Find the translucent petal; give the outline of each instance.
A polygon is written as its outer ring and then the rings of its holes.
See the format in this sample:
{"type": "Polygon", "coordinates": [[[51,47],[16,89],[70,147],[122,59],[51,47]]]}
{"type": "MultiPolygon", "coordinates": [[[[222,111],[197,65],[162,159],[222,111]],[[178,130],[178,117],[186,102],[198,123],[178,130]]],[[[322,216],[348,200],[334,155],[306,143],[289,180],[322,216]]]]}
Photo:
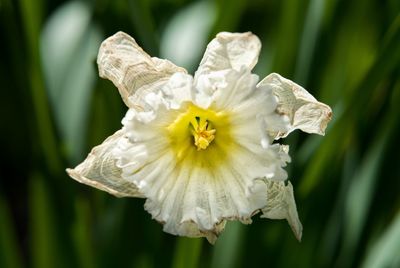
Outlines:
{"type": "Polygon", "coordinates": [[[300,242],[302,233],[302,225],[298,217],[296,205],[294,197],[292,184],[288,181],[286,186],[284,181],[277,181],[267,180],[268,194],[267,202],[267,206],[262,209],[262,217],[272,219],[286,219],[291,227],[292,230],[296,237],[300,242]]]}
{"type": "Polygon", "coordinates": [[[125,103],[129,107],[134,108],[141,105],[141,96],[146,92],[158,90],[169,78],[173,73],[180,72],[186,73],[186,70],[175,65],[167,60],[159,59],[154,57],[152,58],[138,46],[134,39],[128,35],[122,32],[118,32],[104,41],[101,45],[98,56],[97,61],[99,69],[99,75],[104,78],[111,80],[118,89],[125,103]]]}
{"type": "Polygon", "coordinates": [[[324,135],[326,127],[331,118],[332,114],[330,107],[318,101],[303,88],[290,80],[284,78],[278,74],[272,73],[262,80],[256,87],[264,87],[272,89],[278,100],[277,113],[281,115],[289,118],[289,124],[287,130],[275,131],[271,131],[276,139],[287,136],[291,132],[296,129],[299,129],[308,133],[314,133],[324,135]]]}
{"type": "Polygon", "coordinates": [[[234,69],[238,71],[243,67],[250,69],[250,70],[256,65],[261,47],[261,43],[257,36],[256,36],[250,32],[242,33],[235,33],[221,32],[209,43],[196,73],[195,77],[217,71],[228,69],[234,69]]]}
{"type": "Polygon", "coordinates": [[[105,140],[101,145],[94,147],[86,159],[74,169],[67,169],[67,173],[74,179],[81,183],[83,183],[101,190],[105,191],[118,197],[143,197],[134,183],[124,180],[121,175],[122,170],[116,166],[116,160],[111,151],[115,148],[117,143],[123,138],[123,131],[117,131],[117,132],[105,140]]]}

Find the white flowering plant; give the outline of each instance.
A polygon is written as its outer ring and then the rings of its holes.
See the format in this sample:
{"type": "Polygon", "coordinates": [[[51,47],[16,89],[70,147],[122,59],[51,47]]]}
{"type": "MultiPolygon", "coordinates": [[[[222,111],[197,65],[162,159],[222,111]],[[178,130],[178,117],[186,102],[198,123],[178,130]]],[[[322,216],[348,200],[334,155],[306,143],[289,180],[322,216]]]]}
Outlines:
{"type": "Polygon", "coordinates": [[[282,145],[274,141],[286,136],[295,129],[323,135],[332,114],[330,107],[318,101],[302,87],[276,73],[272,73],[260,81],[258,76],[250,72],[256,64],[261,47],[259,39],[251,33],[220,33],[209,43],[199,67],[194,76],[167,60],[151,57],[140,48],[133,38],[121,31],[103,41],[97,59],[100,76],[111,80],[118,89],[128,110],[122,121],[122,128],[108,138],[100,145],[95,147],[85,160],[74,169],[67,169],[68,174],[77,181],[108,192],[118,197],[137,197],[146,199],[145,208],[154,219],[163,224],[165,232],[176,235],[192,237],[206,237],[210,243],[214,243],[227,221],[236,220],[249,224],[253,215],[261,212],[261,217],[273,219],[287,219],[297,239],[301,240],[302,228],[297,212],[292,185],[284,168],[290,160],[287,145],[282,145]]]}

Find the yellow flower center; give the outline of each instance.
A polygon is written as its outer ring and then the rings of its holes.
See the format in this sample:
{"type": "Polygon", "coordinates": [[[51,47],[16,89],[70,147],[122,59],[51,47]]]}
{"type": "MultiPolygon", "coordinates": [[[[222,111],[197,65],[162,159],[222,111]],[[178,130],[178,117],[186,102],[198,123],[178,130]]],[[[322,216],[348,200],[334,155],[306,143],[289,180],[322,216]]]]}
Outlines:
{"type": "Polygon", "coordinates": [[[232,141],[229,116],[226,112],[218,112],[211,109],[203,109],[190,103],[184,110],[176,111],[176,119],[167,126],[167,130],[171,145],[178,159],[184,159],[198,165],[209,165],[209,162],[217,163],[221,161],[226,157],[226,153],[232,145],[232,141]]]}
{"type": "Polygon", "coordinates": [[[212,128],[211,124],[205,118],[201,117],[195,117],[195,119],[192,119],[191,122],[190,122],[193,128],[191,132],[194,138],[194,144],[196,145],[197,149],[197,150],[206,149],[209,145],[214,139],[215,137],[216,129],[212,128]]]}

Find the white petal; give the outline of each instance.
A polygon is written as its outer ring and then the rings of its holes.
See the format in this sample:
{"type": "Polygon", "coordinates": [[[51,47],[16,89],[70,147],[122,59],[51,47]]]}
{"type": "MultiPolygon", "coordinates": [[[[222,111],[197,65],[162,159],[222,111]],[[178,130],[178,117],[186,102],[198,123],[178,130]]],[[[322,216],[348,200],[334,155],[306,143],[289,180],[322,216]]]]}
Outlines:
{"type": "Polygon", "coordinates": [[[289,125],[287,130],[276,131],[272,125],[270,132],[274,135],[276,139],[286,136],[296,128],[308,133],[314,133],[324,135],[325,129],[332,116],[332,112],[329,106],[318,101],[302,87],[291,81],[282,77],[278,74],[272,73],[262,80],[256,87],[262,88],[271,89],[278,99],[277,113],[284,117],[289,117],[289,125]]]}
{"type": "Polygon", "coordinates": [[[250,70],[256,65],[261,47],[261,43],[257,36],[256,36],[250,32],[242,33],[235,33],[221,32],[209,43],[199,67],[196,73],[195,77],[217,71],[228,69],[232,69],[239,70],[244,67],[250,70]]]}
{"type": "Polygon", "coordinates": [[[172,76],[162,89],[164,99],[168,101],[170,108],[178,109],[183,102],[191,101],[193,93],[193,77],[190,75],[182,73],[177,73],[172,76]]]}
{"type": "MultiPolygon", "coordinates": [[[[231,79],[227,76],[234,76],[235,72],[250,72],[257,62],[259,53],[261,48],[261,44],[257,36],[253,35],[251,32],[243,33],[236,33],[220,32],[208,45],[205,53],[197,71],[196,72],[194,78],[194,83],[198,93],[196,97],[196,104],[204,108],[208,107],[212,101],[209,97],[218,90],[226,94],[230,94],[229,90],[231,89],[227,83],[226,79],[231,79]]],[[[253,75],[257,81],[257,75],[253,75]]]]}
{"type": "Polygon", "coordinates": [[[227,145],[223,139],[216,138],[212,146],[203,152],[197,151],[191,140],[180,158],[172,148],[165,129],[175,120],[178,115],[175,110],[169,110],[162,105],[154,107],[155,117],[148,121],[142,123],[139,119],[142,112],[128,113],[124,121],[124,131],[130,134],[129,139],[125,140],[128,144],[121,143],[117,152],[118,166],[123,169],[122,176],[136,185],[146,198],[145,209],[158,221],[164,224],[164,231],[177,235],[195,237],[202,236],[213,242],[222,230],[226,220],[239,220],[244,223],[250,223],[253,214],[267,205],[267,189],[265,183],[258,179],[268,173],[276,174],[284,163],[279,156],[274,147],[262,148],[260,142],[262,130],[257,123],[253,125],[254,120],[249,121],[249,128],[256,127],[255,132],[244,128],[245,133],[241,134],[242,130],[232,131],[239,136],[237,142],[227,145]],[[227,158],[223,161],[217,163],[213,162],[222,155],[227,158]],[[255,138],[247,137],[252,132],[255,138]]]}
{"type": "MultiPolygon", "coordinates": [[[[245,223],[251,222],[250,218],[253,213],[266,205],[266,187],[253,187],[250,176],[243,177],[242,168],[251,161],[246,160],[244,164],[232,170],[231,165],[215,166],[208,168],[203,165],[195,166],[192,162],[198,160],[192,153],[197,153],[197,151],[188,152],[188,154],[181,164],[176,161],[176,157],[173,152],[165,152],[154,158],[152,162],[148,162],[134,172],[124,172],[124,177],[137,185],[147,198],[145,208],[158,221],[164,224],[164,231],[177,235],[193,237],[207,237],[210,242],[214,241],[223,228],[222,221],[237,219],[245,223]]],[[[150,148],[151,153],[158,153],[150,148]]],[[[238,159],[237,163],[241,163],[238,159]]]]}
{"type": "MultiPolygon", "coordinates": [[[[256,89],[256,85],[258,81],[258,76],[250,73],[251,72],[247,69],[244,68],[239,71],[233,70],[233,69],[225,71],[225,72],[219,86],[214,93],[215,103],[218,108],[222,110],[233,110],[238,108],[238,106],[242,106],[248,104],[252,102],[257,102],[256,95],[267,94],[267,91],[262,92],[256,89]]],[[[266,107],[268,108],[269,103],[263,103],[265,104],[259,107],[264,110],[259,112],[264,112],[266,107]]]]}
{"type": "Polygon", "coordinates": [[[101,190],[105,191],[118,197],[143,197],[134,183],[127,181],[122,178],[122,170],[116,166],[116,160],[113,155],[112,151],[118,142],[122,139],[123,131],[117,131],[116,133],[105,140],[101,145],[94,147],[92,151],[88,156],[84,162],[83,162],[74,169],[67,169],[68,174],[74,179],[81,183],[83,183],[101,190]]]}
{"type": "Polygon", "coordinates": [[[166,60],[159,59],[154,57],[152,58],[138,46],[134,39],[128,35],[122,32],[118,32],[104,41],[101,45],[97,60],[100,76],[111,80],[118,89],[124,101],[127,106],[133,108],[141,105],[141,98],[144,93],[151,91],[157,91],[169,78],[173,74],[177,72],[187,73],[184,69],[176,66],[172,63],[166,60]]]}
{"type": "Polygon", "coordinates": [[[287,173],[283,168],[290,159],[287,146],[273,143],[273,139],[284,137],[297,128],[307,132],[323,134],[331,115],[331,108],[319,102],[304,89],[277,74],[271,74],[258,84],[258,76],[250,73],[256,63],[261,45],[259,39],[251,33],[220,33],[209,44],[194,79],[183,70],[168,61],[150,57],[136,43],[134,39],[120,31],[102,43],[98,57],[100,76],[110,79],[118,88],[123,99],[130,109],[122,121],[123,128],[94,149],[85,161],[74,169],[66,170],[74,179],[118,196],[146,197],[145,208],[157,221],[163,224],[164,231],[176,235],[194,237],[205,237],[213,244],[228,220],[238,220],[246,224],[251,223],[251,217],[262,210],[262,217],[274,219],[287,219],[296,237],[301,240],[302,227],[298,217],[292,186],[289,181],[286,185],[287,173]],[[198,144],[199,136],[207,140],[206,149],[198,144]],[[202,125],[213,129],[201,130],[195,123],[202,125]]]}
{"type": "Polygon", "coordinates": [[[291,227],[296,237],[300,242],[302,233],[302,225],[298,217],[298,215],[294,197],[292,184],[288,181],[285,187],[285,182],[277,181],[267,180],[268,193],[267,206],[262,209],[262,217],[272,219],[286,219],[291,227]]]}

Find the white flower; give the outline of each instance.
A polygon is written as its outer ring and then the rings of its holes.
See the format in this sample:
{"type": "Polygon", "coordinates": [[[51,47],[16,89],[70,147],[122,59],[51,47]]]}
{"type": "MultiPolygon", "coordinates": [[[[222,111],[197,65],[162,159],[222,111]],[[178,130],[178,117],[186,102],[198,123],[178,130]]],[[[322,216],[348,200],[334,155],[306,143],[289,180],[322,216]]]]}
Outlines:
{"type": "Polygon", "coordinates": [[[259,39],[251,33],[219,33],[209,45],[194,77],[168,61],[148,56],[129,35],[119,32],[102,43],[98,57],[100,76],[111,80],[118,89],[129,110],[122,121],[123,127],[100,145],[94,148],[85,161],[75,168],[67,170],[70,176],[78,181],[108,192],[119,197],[129,196],[146,198],[145,209],[158,221],[164,225],[164,231],[172,234],[193,237],[206,237],[212,244],[222,231],[227,220],[237,220],[249,224],[253,215],[261,211],[263,217],[274,219],[287,219],[299,241],[301,239],[302,227],[298,217],[291,184],[287,181],[287,173],[283,168],[290,159],[287,146],[272,142],[276,139],[286,136],[296,128],[311,133],[323,134],[331,115],[331,109],[313,98],[305,89],[275,73],[269,75],[260,82],[258,76],[251,73],[251,69],[255,66],[261,46],[259,39]]]}

